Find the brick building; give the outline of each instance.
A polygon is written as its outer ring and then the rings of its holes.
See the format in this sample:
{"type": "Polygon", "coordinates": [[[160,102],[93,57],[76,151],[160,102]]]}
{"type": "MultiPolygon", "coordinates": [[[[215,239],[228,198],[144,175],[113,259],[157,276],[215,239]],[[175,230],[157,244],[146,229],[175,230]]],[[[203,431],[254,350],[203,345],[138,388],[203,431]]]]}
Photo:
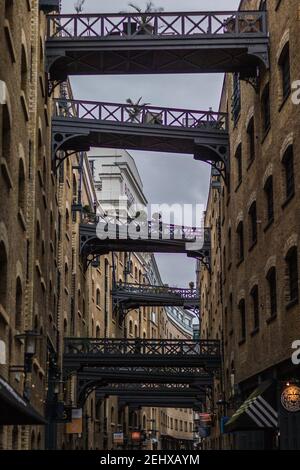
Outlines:
{"type": "MultiPolygon", "coordinates": [[[[220,109],[229,113],[230,157],[231,161],[230,176],[227,186],[214,175],[207,205],[206,221],[213,229],[212,266],[211,274],[201,270],[201,296],[203,312],[202,337],[223,336],[224,362],[221,381],[215,383],[215,393],[207,408],[215,417],[211,435],[205,445],[212,448],[263,448],[299,449],[299,413],[288,411],[281,405],[281,396],[288,383],[296,387],[299,380],[299,368],[291,362],[292,344],[300,335],[298,266],[299,262],[299,207],[300,169],[297,157],[300,148],[299,133],[300,107],[293,102],[293,84],[299,77],[300,69],[297,53],[299,49],[299,2],[295,0],[270,1],[262,2],[250,0],[241,2],[241,9],[267,9],[270,40],[270,69],[261,68],[253,84],[238,79],[238,75],[225,75],[220,105],[220,109]],[[252,423],[242,423],[244,413],[228,422],[228,428],[232,433],[220,436],[221,420],[223,415],[231,416],[243,402],[250,415],[246,399],[265,384],[266,389],[260,398],[268,397],[273,410],[254,409],[252,423]]],[[[254,393],[254,402],[258,402],[254,393]]]]}

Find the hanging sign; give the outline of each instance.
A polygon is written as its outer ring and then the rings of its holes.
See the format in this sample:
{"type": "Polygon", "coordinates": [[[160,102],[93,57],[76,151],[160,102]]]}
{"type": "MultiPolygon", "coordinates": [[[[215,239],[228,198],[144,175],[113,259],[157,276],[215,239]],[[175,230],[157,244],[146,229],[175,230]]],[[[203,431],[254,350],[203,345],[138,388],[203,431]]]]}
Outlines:
{"type": "Polygon", "coordinates": [[[281,403],[285,410],[289,412],[296,412],[300,411],[300,387],[299,387],[295,385],[288,385],[283,391],[281,395],[281,403]]]}
{"type": "Polygon", "coordinates": [[[66,433],[69,434],[82,434],[82,428],[83,430],[82,421],[82,409],[72,409],[72,420],[71,422],[66,424],[66,433]]]}

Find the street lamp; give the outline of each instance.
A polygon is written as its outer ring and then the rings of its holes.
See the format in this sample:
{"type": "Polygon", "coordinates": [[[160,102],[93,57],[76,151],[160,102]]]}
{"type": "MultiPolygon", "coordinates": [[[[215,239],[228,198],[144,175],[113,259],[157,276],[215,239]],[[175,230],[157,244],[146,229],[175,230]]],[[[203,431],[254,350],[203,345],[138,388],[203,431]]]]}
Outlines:
{"type": "Polygon", "coordinates": [[[15,337],[21,339],[25,340],[24,359],[24,370],[25,374],[27,373],[31,373],[32,371],[32,360],[35,355],[36,355],[37,349],[37,339],[41,339],[41,335],[35,331],[31,330],[26,330],[24,334],[15,335],[17,336],[15,337]]]}

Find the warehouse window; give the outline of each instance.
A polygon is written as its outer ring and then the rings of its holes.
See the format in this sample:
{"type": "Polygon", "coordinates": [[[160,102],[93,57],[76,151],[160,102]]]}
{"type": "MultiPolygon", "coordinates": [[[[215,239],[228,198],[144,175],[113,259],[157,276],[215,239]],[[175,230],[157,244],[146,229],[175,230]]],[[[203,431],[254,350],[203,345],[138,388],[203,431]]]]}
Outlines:
{"type": "Polygon", "coordinates": [[[8,109],[7,105],[3,105],[2,120],[2,156],[8,161],[9,161],[11,154],[11,125],[9,109],[8,109]]]}
{"type": "Polygon", "coordinates": [[[271,123],[270,99],[270,91],[269,82],[265,87],[263,92],[262,95],[261,101],[262,113],[263,131],[265,134],[269,130],[271,123]]]}
{"type": "Polygon", "coordinates": [[[232,111],[232,118],[234,122],[234,124],[236,124],[240,115],[241,107],[241,91],[239,75],[238,73],[234,73],[233,76],[233,91],[231,103],[232,111]]]}
{"type": "Polygon", "coordinates": [[[250,230],[249,231],[250,241],[251,245],[255,244],[257,240],[257,207],[256,202],[253,202],[249,210],[249,226],[250,230]]]}
{"type": "Polygon", "coordinates": [[[240,318],[240,341],[243,342],[246,340],[246,317],[245,300],[243,299],[241,299],[238,305],[239,314],[240,318]]]}
{"type": "Polygon", "coordinates": [[[243,223],[241,220],[237,228],[237,254],[238,262],[239,262],[243,261],[244,257],[244,228],[243,223]]]}
{"type": "Polygon", "coordinates": [[[243,174],[242,155],[242,145],[240,144],[237,149],[235,154],[236,164],[237,183],[237,186],[241,183],[243,174]]]}
{"type": "Polygon", "coordinates": [[[274,217],[274,209],[273,188],[273,177],[271,176],[270,175],[265,184],[264,189],[266,201],[266,206],[267,222],[270,223],[273,221],[274,217]]]}
{"type": "Polygon", "coordinates": [[[100,291],[99,287],[96,291],[96,304],[99,308],[100,306],[101,297],[100,295],[100,291]]]}
{"type": "Polygon", "coordinates": [[[5,17],[9,22],[12,25],[14,15],[13,14],[14,0],[5,0],[5,8],[4,15],[5,17]]]}
{"type": "Polygon", "coordinates": [[[292,247],[288,252],[286,258],[287,267],[288,281],[288,286],[289,302],[298,302],[299,291],[298,286],[298,270],[297,247],[292,247]]]}
{"type": "Polygon", "coordinates": [[[259,296],[258,287],[257,285],[253,287],[250,294],[251,296],[252,303],[253,319],[253,323],[254,331],[258,330],[260,325],[259,310],[259,296]]]}
{"type": "Polygon", "coordinates": [[[270,316],[272,317],[276,315],[277,313],[277,288],[276,273],[276,269],[277,268],[273,267],[268,271],[267,275],[268,291],[270,310],[270,316]]]}
{"type": "Polygon", "coordinates": [[[16,303],[15,310],[16,308],[15,315],[15,326],[16,330],[20,331],[22,330],[22,326],[23,306],[23,297],[22,286],[20,278],[18,276],[16,283],[16,303]]]}
{"type": "Polygon", "coordinates": [[[19,159],[19,163],[18,182],[18,205],[20,209],[24,212],[25,210],[25,177],[24,164],[22,159],[19,159]]]}
{"type": "Polygon", "coordinates": [[[280,56],[279,61],[279,65],[281,73],[282,89],[282,98],[284,102],[290,94],[291,90],[291,85],[290,64],[290,57],[289,44],[287,43],[283,49],[280,56]]]}
{"type": "Polygon", "coordinates": [[[285,196],[287,200],[291,198],[294,194],[295,187],[294,174],[294,160],[293,147],[291,144],[286,151],[283,157],[282,162],[284,168],[285,178],[285,196]]]}
{"type": "Polygon", "coordinates": [[[249,163],[253,161],[255,158],[255,133],[254,122],[254,118],[253,116],[249,122],[247,129],[248,145],[249,159],[249,163]]]}

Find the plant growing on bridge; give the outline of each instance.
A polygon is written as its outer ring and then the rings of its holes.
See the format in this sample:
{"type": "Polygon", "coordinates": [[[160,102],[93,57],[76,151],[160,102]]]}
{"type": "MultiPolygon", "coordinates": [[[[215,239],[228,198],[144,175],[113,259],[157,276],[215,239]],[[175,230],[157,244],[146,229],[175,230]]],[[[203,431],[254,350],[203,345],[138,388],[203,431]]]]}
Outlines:
{"type": "Polygon", "coordinates": [[[143,34],[147,33],[148,34],[152,34],[154,28],[152,24],[151,23],[152,18],[153,18],[152,14],[164,11],[165,10],[161,7],[155,7],[154,3],[152,1],[148,1],[144,10],[136,5],[132,3],[128,5],[135,10],[138,14],[138,15],[135,19],[138,24],[140,33],[143,34]]]}
{"type": "Polygon", "coordinates": [[[130,121],[131,122],[140,122],[140,116],[142,111],[144,107],[149,105],[151,103],[141,103],[142,99],[142,97],[141,97],[135,102],[130,98],[127,99],[126,102],[129,106],[126,109],[128,113],[130,121]]]}
{"type": "Polygon", "coordinates": [[[85,1],[86,0],[77,0],[74,5],[74,9],[76,10],[77,14],[79,14],[83,12],[83,8],[85,1]]]}

